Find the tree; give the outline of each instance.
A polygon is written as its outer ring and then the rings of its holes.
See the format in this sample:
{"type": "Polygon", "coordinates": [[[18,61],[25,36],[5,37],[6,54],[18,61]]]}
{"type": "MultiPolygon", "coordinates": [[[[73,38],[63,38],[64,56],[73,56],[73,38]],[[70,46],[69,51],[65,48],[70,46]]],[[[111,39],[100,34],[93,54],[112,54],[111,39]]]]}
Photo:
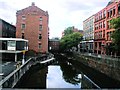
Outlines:
{"type": "Polygon", "coordinates": [[[69,34],[65,36],[62,38],[61,37],[60,44],[60,48],[63,52],[63,49],[65,51],[66,49],[66,51],[71,49],[73,47],[77,47],[78,43],[82,40],[82,34],[78,32],[74,32],[74,33],[69,34]]]}
{"type": "Polygon", "coordinates": [[[68,35],[73,33],[73,27],[68,27],[68,28],[64,30],[64,36],[68,35]]]}
{"type": "Polygon", "coordinates": [[[120,55],[120,17],[116,18],[115,18],[110,21],[111,27],[115,29],[114,33],[112,35],[114,45],[114,49],[115,49],[117,54],[120,55]]]}

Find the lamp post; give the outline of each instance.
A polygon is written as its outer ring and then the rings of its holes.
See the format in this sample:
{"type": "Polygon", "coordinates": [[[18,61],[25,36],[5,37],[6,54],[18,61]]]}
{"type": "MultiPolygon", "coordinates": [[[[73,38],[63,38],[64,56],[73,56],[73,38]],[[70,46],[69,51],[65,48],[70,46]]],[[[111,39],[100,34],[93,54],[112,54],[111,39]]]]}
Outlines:
{"type": "Polygon", "coordinates": [[[23,55],[22,64],[26,63],[25,62],[25,52],[27,51],[23,50],[23,55]]]}

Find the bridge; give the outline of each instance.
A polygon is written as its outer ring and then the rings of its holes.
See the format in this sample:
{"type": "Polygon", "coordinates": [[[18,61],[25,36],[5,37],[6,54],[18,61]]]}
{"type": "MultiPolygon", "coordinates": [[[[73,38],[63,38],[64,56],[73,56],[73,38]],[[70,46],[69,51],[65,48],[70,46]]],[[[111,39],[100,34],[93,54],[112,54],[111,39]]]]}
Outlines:
{"type": "Polygon", "coordinates": [[[38,63],[43,64],[47,64],[53,61],[54,60],[55,60],[53,55],[51,55],[49,56],[35,57],[29,58],[24,64],[20,66],[7,76],[0,81],[0,89],[5,88],[13,88],[21,78],[26,72],[27,71],[29,70],[31,66],[36,65],[38,63]]]}

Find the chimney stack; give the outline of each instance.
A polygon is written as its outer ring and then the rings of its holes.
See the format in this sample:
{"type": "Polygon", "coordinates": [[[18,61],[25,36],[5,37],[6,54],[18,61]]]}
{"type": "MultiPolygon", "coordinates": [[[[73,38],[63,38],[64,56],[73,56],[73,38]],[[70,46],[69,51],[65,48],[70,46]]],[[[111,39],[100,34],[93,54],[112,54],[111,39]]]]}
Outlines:
{"type": "Polygon", "coordinates": [[[35,6],[35,4],[36,3],[32,2],[32,6],[35,6]]]}

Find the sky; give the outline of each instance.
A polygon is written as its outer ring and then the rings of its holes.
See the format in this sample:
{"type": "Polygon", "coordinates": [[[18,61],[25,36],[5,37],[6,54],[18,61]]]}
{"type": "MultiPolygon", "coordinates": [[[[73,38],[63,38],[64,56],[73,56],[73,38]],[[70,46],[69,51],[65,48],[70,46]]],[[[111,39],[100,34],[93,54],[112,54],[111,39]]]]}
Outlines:
{"type": "MultiPolygon", "coordinates": [[[[47,79],[47,88],[81,88],[81,83],[78,83],[78,85],[74,85],[65,81],[63,77],[64,77],[63,74],[62,70],[61,72],[61,67],[59,66],[48,66],[48,70],[47,79]],[[59,82],[58,83],[58,81],[59,81],[59,82]]],[[[81,75],[80,73],[79,75],[81,75]]]]}
{"type": "Polygon", "coordinates": [[[42,10],[47,11],[48,11],[49,17],[49,22],[50,34],[50,38],[55,37],[61,37],[62,35],[62,31],[64,31],[67,27],[74,26],[80,30],[83,30],[83,21],[85,20],[105,7],[107,7],[106,6],[110,0],[0,0],[0,18],[8,22],[13,24],[14,26],[16,23],[16,11],[19,10],[20,10],[32,5],[30,4],[33,2],[35,2],[35,5],[42,9],[42,10]]]}

